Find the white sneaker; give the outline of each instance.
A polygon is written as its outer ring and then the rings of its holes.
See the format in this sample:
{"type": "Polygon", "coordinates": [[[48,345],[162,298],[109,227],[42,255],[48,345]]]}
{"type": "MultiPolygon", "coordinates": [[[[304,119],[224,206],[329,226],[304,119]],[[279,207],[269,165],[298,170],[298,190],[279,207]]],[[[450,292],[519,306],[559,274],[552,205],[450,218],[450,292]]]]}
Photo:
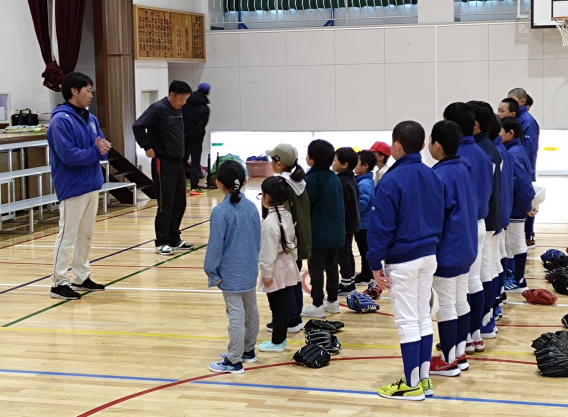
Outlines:
{"type": "Polygon", "coordinates": [[[304,324],[302,323],[300,323],[296,326],[292,327],[288,327],[287,330],[288,333],[297,333],[301,331],[304,327],[304,324]]]}
{"type": "Polygon", "coordinates": [[[324,318],[326,317],[324,306],[322,305],[318,307],[312,304],[302,310],[301,315],[303,317],[324,318]]]}
{"type": "Polygon", "coordinates": [[[166,256],[172,255],[174,252],[172,248],[168,245],[163,245],[162,246],[158,246],[155,250],[158,254],[166,256]]]}
{"type": "Polygon", "coordinates": [[[324,304],[323,304],[325,312],[336,314],[340,313],[339,301],[332,302],[324,301],[324,304]]]}

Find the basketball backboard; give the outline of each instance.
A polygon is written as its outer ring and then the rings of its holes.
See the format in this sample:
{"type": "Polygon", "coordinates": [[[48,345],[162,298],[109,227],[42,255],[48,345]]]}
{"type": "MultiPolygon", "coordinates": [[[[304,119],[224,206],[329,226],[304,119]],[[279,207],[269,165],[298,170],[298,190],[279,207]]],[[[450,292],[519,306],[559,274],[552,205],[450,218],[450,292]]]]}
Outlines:
{"type": "Polygon", "coordinates": [[[568,0],[532,0],[531,5],[531,26],[533,29],[548,28],[555,28],[556,26],[552,19],[553,17],[564,16],[568,16],[568,0]]]}

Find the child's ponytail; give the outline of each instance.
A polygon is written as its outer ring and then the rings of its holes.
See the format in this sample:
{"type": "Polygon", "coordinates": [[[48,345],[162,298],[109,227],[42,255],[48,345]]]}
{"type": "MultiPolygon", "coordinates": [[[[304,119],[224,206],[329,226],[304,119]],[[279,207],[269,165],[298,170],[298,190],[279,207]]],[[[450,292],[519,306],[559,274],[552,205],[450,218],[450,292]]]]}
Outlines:
{"type": "Polygon", "coordinates": [[[272,205],[275,209],[279,222],[281,247],[284,253],[288,253],[293,249],[288,242],[286,238],[286,234],[282,224],[282,219],[278,207],[288,200],[291,191],[289,186],[285,179],[279,176],[272,176],[274,177],[269,177],[262,183],[261,187],[263,194],[269,196],[272,205]]]}
{"type": "Polygon", "coordinates": [[[217,178],[230,193],[230,201],[233,205],[239,203],[241,199],[240,195],[242,186],[244,185],[246,173],[241,164],[235,161],[225,161],[219,168],[217,174],[217,178]]]}
{"type": "Polygon", "coordinates": [[[291,179],[296,182],[300,182],[304,180],[305,180],[306,176],[304,169],[298,164],[298,160],[296,159],[294,167],[296,167],[294,171],[291,175],[291,179]]]}

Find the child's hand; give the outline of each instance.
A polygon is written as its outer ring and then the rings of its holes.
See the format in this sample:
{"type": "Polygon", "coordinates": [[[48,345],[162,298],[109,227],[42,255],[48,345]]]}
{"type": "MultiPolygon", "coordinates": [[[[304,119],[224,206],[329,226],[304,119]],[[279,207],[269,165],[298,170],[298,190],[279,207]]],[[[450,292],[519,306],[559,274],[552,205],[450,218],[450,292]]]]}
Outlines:
{"type": "Polygon", "coordinates": [[[264,286],[266,287],[270,287],[271,286],[273,282],[273,278],[272,277],[270,278],[262,278],[264,286]]]}
{"type": "Polygon", "coordinates": [[[215,285],[219,285],[222,281],[222,279],[219,279],[215,284],[215,285]]]}
{"type": "Polygon", "coordinates": [[[378,271],[373,271],[373,276],[379,289],[383,291],[390,287],[390,283],[384,273],[383,269],[382,269],[378,271]]]}
{"type": "Polygon", "coordinates": [[[527,213],[528,216],[531,217],[535,217],[535,216],[538,212],[538,210],[534,209],[536,210],[533,210],[527,213]]]}

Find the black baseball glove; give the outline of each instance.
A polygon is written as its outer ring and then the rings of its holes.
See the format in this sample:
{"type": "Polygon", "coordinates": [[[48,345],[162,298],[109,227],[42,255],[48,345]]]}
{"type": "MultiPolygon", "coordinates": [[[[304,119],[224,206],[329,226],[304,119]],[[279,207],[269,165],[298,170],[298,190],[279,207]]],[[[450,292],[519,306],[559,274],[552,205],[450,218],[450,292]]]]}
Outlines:
{"type": "Polygon", "coordinates": [[[549,271],[552,271],[559,268],[564,268],[568,267],[568,256],[564,255],[559,255],[561,256],[554,257],[552,260],[543,262],[543,267],[549,271]]]}
{"type": "Polygon", "coordinates": [[[552,285],[555,291],[559,293],[559,294],[568,295],[568,274],[559,273],[556,277],[552,283],[552,285]]]}
{"type": "Polygon", "coordinates": [[[330,354],[324,349],[317,345],[312,344],[304,346],[300,349],[294,354],[293,359],[300,364],[304,365],[311,368],[320,368],[326,366],[330,363],[330,354]]]}
{"type": "Polygon", "coordinates": [[[540,337],[533,341],[532,346],[536,352],[550,347],[555,347],[567,353],[568,354],[568,331],[558,331],[554,333],[546,333],[541,335],[540,337]]]}
{"type": "Polygon", "coordinates": [[[328,331],[319,329],[312,330],[306,330],[305,335],[306,344],[315,344],[321,347],[327,351],[331,355],[335,355],[339,353],[341,349],[341,344],[338,339],[334,336],[328,331]]]}
{"type": "Polygon", "coordinates": [[[568,277],[568,268],[558,268],[554,270],[545,275],[547,281],[552,284],[556,278],[560,276],[567,275],[568,277]]]}
{"type": "Polygon", "coordinates": [[[538,368],[543,376],[552,377],[568,377],[568,357],[565,351],[563,351],[557,347],[553,346],[535,352],[538,368]]]}
{"type": "Polygon", "coordinates": [[[344,327],[344,323],[339,321],[334,321],[318,320],[310,319],[304,326],[305,331],[318,329],[322,330],[326,330],[333,334],[339,331],[344,327]]]}

